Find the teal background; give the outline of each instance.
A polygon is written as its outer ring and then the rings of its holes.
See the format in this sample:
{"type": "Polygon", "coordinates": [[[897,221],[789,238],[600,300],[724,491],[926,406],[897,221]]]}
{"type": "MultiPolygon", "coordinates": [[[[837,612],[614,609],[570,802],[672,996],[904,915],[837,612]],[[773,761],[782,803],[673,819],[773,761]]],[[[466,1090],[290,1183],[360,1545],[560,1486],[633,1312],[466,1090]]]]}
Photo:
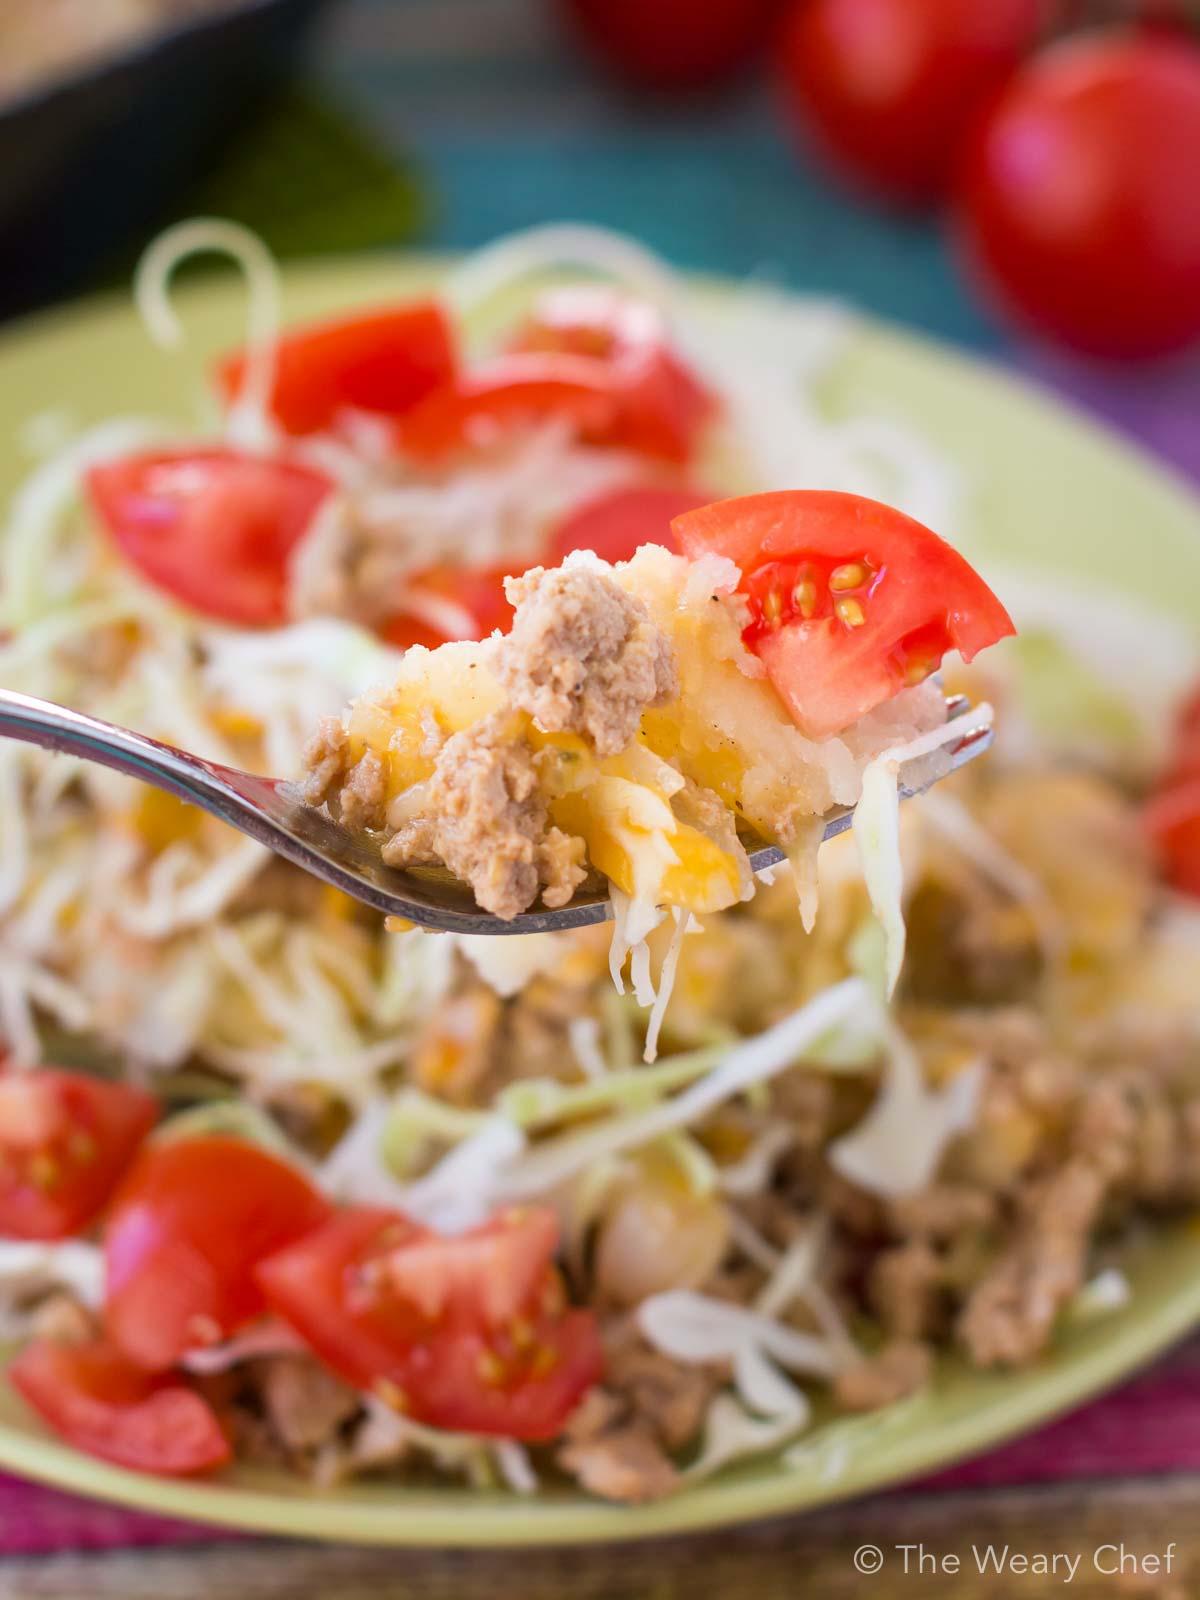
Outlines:
{"type": "Polygon", "coordinates": [[[414,158],[428,180],[432,206],[426,241],[443,247],[470,248],[514,228],[549,219],[586,220],[631,232],[681,266],[766,278],[811,291],[835,293],[884,315],[978,348],[996,347],[999,337],[960,283],[938,219],[892,216],[847,194],[807,159],[779,116],[773,88],[759,70],[721,94],[683,101],[627,94],[599,73],[564,26],[555,0],[348,0],[329,24],[311,59],[319,81],[366,115],[395,152],[414,158]]]}

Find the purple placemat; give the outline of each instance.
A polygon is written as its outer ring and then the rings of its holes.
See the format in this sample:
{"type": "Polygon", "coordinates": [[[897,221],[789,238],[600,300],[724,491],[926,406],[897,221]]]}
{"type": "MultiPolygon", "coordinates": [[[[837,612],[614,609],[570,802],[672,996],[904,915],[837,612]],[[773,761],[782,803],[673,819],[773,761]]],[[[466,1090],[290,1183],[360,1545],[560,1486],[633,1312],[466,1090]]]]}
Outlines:
{"type": "MultiPolygon", "coordinates": [[[[1096,1480],[1200,1471],[1200,1343],[1189,1344],[1115,1392],[1013,1443],[922,1481],[922,1486],[934,1490],[990,1487],[1084,1479],[1096,1480]]],[[[0,1551],[8,1555],[156,1546],[231,1538],[230,1532],[103,1505],[0,1474],[0,1551]]]]}

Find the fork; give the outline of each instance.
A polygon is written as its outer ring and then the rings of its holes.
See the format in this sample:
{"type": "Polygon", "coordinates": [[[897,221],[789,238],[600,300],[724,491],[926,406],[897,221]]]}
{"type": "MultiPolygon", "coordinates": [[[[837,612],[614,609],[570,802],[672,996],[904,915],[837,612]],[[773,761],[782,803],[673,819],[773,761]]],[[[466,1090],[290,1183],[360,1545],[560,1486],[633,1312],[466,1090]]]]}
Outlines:
{"type": "MultiPolygon", "coordinates": [[[[468,934],[522,934],[563,930],[600,922],[612,915],[607,886],[585,887],[562,909],[530,909],[508,922],[480,910],[469,889],[443,868],[395,869],[384,864],[372,841],[355,835],[306,802],[298,784],[229,767],[62,706],[0,688],[0,735],[107,766],[203,809],[310,874],[380,912],[430,929],[468,934]]],[[[986,750],[993,740],[990,726],[965,727],[962,739],[946,748],[953,771],[986,750]]],[[[852,822],[854,808],[840,807],[825,813],[822,842],[844,832],[852,822]]],[[[783,862],[784,854],[777,846],[762,844],[749,849],[750,864],[756,873],[783,862]]],[[[965,696],[947,697],[947,720],[965,717],[972,707],[965,696]]],[[[909,798],[925,789],[900,784],[901,797],[909,798]]]]}

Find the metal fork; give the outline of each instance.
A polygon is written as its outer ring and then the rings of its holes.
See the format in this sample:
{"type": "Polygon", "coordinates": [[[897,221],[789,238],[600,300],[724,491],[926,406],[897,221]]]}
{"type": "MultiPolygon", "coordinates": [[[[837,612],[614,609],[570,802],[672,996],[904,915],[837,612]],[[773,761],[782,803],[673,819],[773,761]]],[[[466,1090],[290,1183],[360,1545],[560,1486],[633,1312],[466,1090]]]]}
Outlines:
{"type": "MultiPolygon", "coordinates": [[[[612,914],[606,886],[583,887],[566,907],[553,910],[531,909],[506,922],[479,909],[469,889],[442,868],[397,869],[386,866],[371,841],[351,833],[305,802],[298,784],[228,767],[53,703],[0,688],[0,734],[112,768],[207,811],[305,871],[379,911],[431,929],[474,934],[521,934],[569,929],[603,921],[612,914]]],[[[953,771],[984,751],[992,742],[991,728],[965,726],[962,739],[947,748],[953,771]]],[[[755,873],[780,863],[785,857],[778,847],[750,843],[749,858],[755,873]]],[[[854,809],[841,807],[825,814],[824,841],[849,828],[854,809]]],[[[964,696],[947,698],[947,719],[964,717],[972,708],[964,696]]],[[[907,799],[923,790],[901,785],[901,796],[907,799]]]]}

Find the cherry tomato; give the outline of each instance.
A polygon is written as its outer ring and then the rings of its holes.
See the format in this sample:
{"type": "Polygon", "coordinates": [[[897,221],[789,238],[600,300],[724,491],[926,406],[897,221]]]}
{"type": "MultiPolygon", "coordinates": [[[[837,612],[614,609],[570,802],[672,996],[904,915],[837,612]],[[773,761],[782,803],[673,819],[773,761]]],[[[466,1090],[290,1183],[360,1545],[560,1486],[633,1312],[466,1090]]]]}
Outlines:
{"type": "Polygon", "coordinates": [[[918,203],[935,197],[947,187],[961,137],[971,120],[1038,37],[1047,15],[1048,0],[796,0],[782,35],[778,69],[787,109],[801,129],[844,174],[890,199],[918,203]]]}
{"type": "Polygon", "coordinates": [[[679,0],[566,0],[567,14],[598,59],[617,74],[635,84],[655,88],[689,89],[722,82],[732,76],[764,44],[777,0],[679,0]]]}
{"type": "Polygon", "coordinates": [[[8,1375],[15,1388],[61,1438],[82,1451],[133,1470],[169,1476],[193,1475],[213,1470],[230,1460],[230,1446],[210,1405],[197,1393],[173,1379],[156,1378],[128,1364],[112,1347],[101,1341],[83,1345],[58,1345],[40,1339],[25,1346],[8,1366],[8,1375]]]}
{"type": "Polygon", "coordinates": [[[744,635],[802,732],[815,740],[833,735],[905,687],[929,676],[952,647],[969,662],[979,650],[1016,631],[1004,607],[961,555],[925,527],[896,510],[864,497],[829,491],[781,491],[721,502],[675,519],[673,530],[684,553],[693,559],[709,550],[728,557],[739,566],[752,617],[744,635]]]}
{"type": "Polygon", "coordinates": [[[608,492],[572,511],[555,529],[546,559],[548,565],[558,565],[575,549],[589,549],[611,564],[628,560],[642,544],[651,543],[675,547],[670,525],[674,518],[712,502],[715,496],[687,486],[635,486],[608,492]]]}
{"type": "MultiPolygon", "coordinates": [[[[281,336],[276,347],[276,368],[271,400],[272,414],[289,435],[302,435],[329,429],[348,408],[391,417],[402,415],[434,389],[452,380],[457,367],[454,334],[441,307],[435,301],[421,301],[298,329],[281,336]]],[[[217,367],[218,382],[228,401],[236,398],[244,381],[247,359],[245,350],[226,357],[217,367]]]]}
{"type": "Polygon", "coordinates": [[[285,622],[288,559],[332,485],[321,473],[292,462],[246,455],[228,449],[157,451],[95,466],[85,476],[91,501],[119,550],[150,582],[196,610],[225,621],[252,626],[269,626],[285,622]]]}
{"type": "Polygon", "coordinates": [[[139,1145],[157,1119],[160,1106],[154,1097],[137,1088],[47,1066],[30,1072],[12,1072],[0,1078],[0,1237],[53,1240],[79,1231],[95,1219],[139,1145]]]}
{"type": "Polygon", "coordinates": [[[1189,895],[1200,896],[1200,775],[1194,775],[1168,784],[1148,802],[1144,812],[1145,824],[1159,851],[1165,877],[1178,889],[1189,895]]]}
{"type": "Polygon", "coordinates": [[[319,1357],[357,1387],[369,1389],[417,1419],[434,1426],[534,1440],[554,1437],[586,1389],[600,1377],[604,1360],[593,1314],[567,1308],[552,1260],[558,1229],[552,1214],[537,1207],[504,1212],[470,1233],[443,1238],[395,1213],[376,1209],[352,1209],[260,1265],[259,1279],[271,1308],[295,1328],[319,1357]]]}
{"type": "Polygon", "coordinates": [[[1015,75],[971,140],[961,177],[958,225],[968,261],[992,298],[1019,322],[1087,352],[1114,357],[1154,356],[1183,346],[1200,334],[1200,47],[1187,39],[1113,32],[1069,38],[1036,58],[1015,75]]]}
{"type": "Polygon", "coordinates": [[[159,1371],[174,1366],[187,1351],[222,1339],[265,1309],[254,1271],[260,1260],[324,1223],[331,1207],[298,1170],[264,1150],[231,1136],[213,1135],[162,1140],[147,1145],[117,1193],[105,1234],[106,1291],[104,1312],[107,1334],[124,1356],[146,1370],[159,1371]]]}

